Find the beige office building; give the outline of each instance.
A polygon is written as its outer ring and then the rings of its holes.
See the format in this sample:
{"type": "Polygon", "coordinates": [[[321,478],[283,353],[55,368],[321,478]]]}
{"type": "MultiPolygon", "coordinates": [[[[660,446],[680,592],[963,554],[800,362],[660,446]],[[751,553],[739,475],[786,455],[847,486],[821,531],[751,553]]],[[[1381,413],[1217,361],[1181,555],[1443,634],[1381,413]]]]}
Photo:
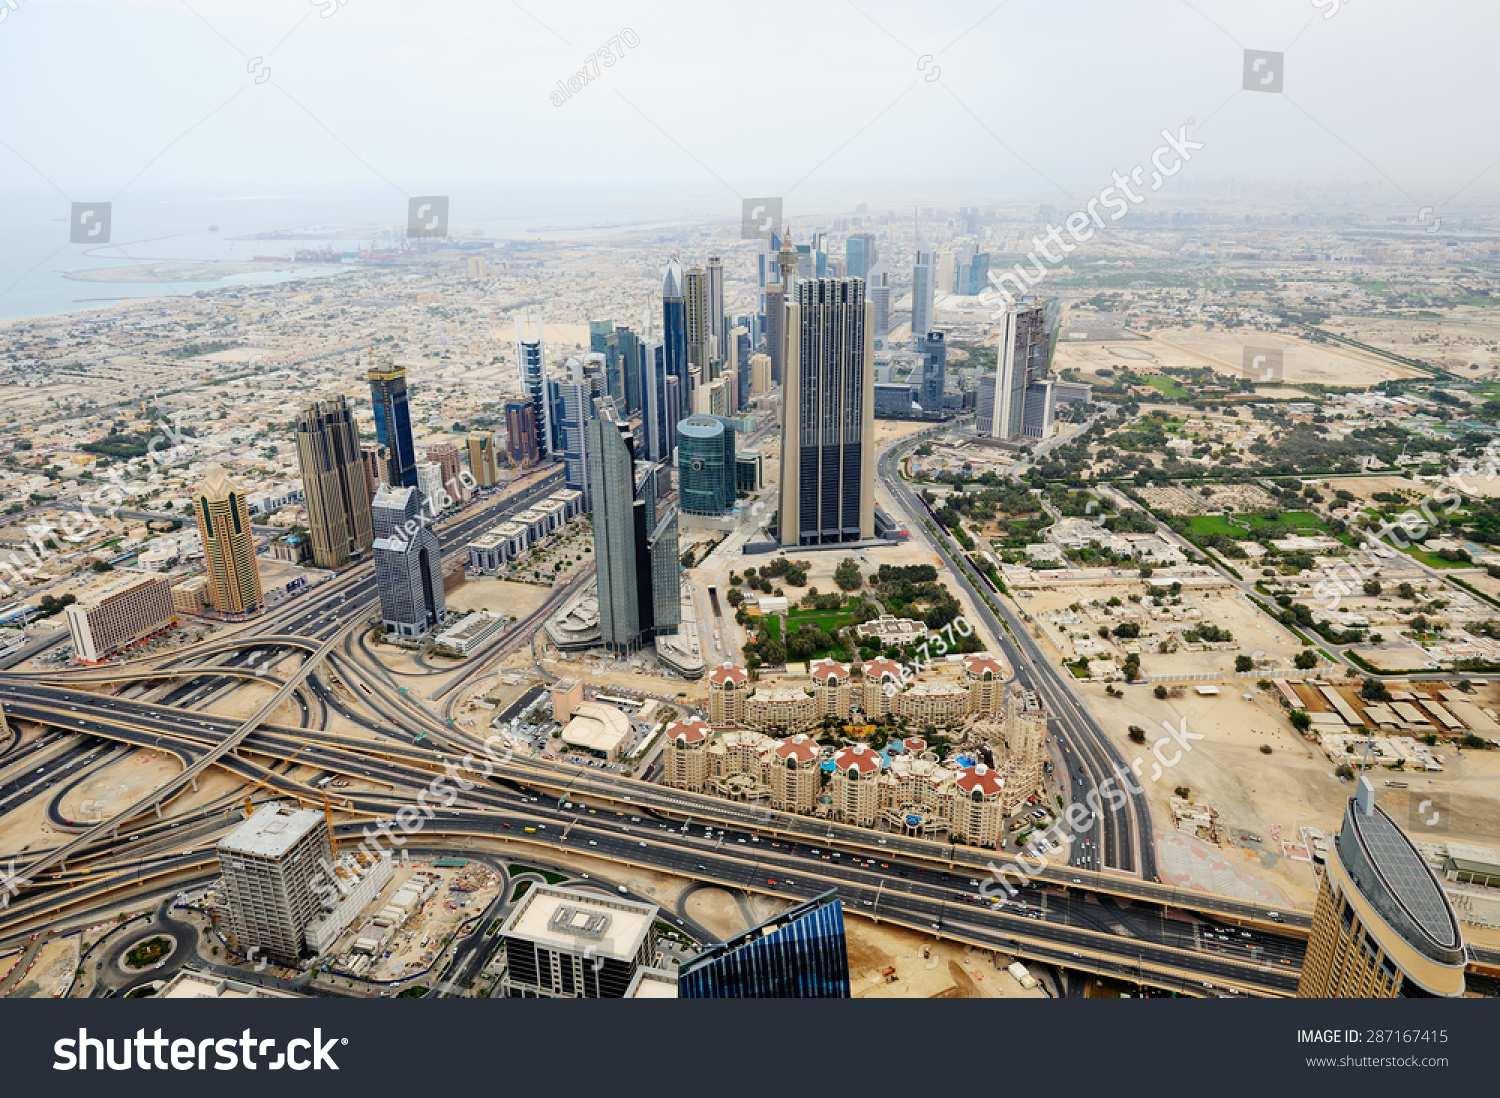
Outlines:
{"type": "Polygon", "coordinates": [[[255,611],[263,602],[254,535],[244,494],[219,465],[211,465],[195,503],[195,510],[205,557],[208,602],[219,613],[237,615],[255,611]]]}
{"type": "Polygon", "coordinates": [[[761,395],[769,392],[773,389],[771,356],[764,353],[758,353],[751,356],[749,362],[749,368],[751,372],[751,390],[753,395],[761,395]]]}
{"type": "Polygon", "coordinates": [[[471,474],[476,484],[481,487],[490,487],[498,483],[500,479],[496,437],[493,431],[479,430],[468,434],[466,445],[471,474]]]}
{"type": "Polygon", "coordinates": [[[371,550],[374,538],[368,466],[349,407],[342,395],[311,402],[301,408],[297,423],[297,446],[314,563],[323,568],[339,568],[371,550]]]}
{"type": "Polygon", "coordinates": [[[1466,951],[1458,919],[1438,879],[1416,847],[1375,800],[1374,785],[1362,775],[1355,796],[1347,801],[1343,824],[1334,841],[1319,890],[1297,993],[1300,998],[1399,998],[1462,997],[1465,990],[1466,951]]]}
{"type": "Polygon", "coordinates": [[[172,625],[176,619],[170,582],[160,573],[123,575],[85,593],[75,602],[66,607],[65,614],[75,659],[87,663],[96,663],[172,625]]]}

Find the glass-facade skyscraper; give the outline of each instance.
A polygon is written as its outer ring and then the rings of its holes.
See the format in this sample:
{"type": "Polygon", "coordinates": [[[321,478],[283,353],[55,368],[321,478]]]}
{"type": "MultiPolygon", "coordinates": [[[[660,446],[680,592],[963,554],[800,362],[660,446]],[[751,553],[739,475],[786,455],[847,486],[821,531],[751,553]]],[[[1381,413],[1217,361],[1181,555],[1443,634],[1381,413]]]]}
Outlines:
{"type": "Polygon", "coordinates": [[[874,235],[867,232],[852,233],[846,240],[846,276],[868,280],[869,274],[875,265],[877,252],[874,235]]]}
{"type": "Polygon", "coordinates": [[[865,283],[857,279],[820,279],[798,283],[787,316],[788,333],[784,380],[779,527],[779,542],[786,547],[857,542],[874,537],[874,380],[871,305],[865,300],[865,283]]]}
{"type": "MultiPolygon", "coordinates": [[[[689,362],[687,308],[684,273],[680,262],[674,258],[666,268],[663,286],[663,301],[662,364],[666,376],[678,379],[679,393],[686,395],[690,369],[689,362]]],[[[679,408],[669,405],[667,419],[673,426],[681,417],[679,408]]]]}
{"type": "Polygon", "coordinates": [[[370,383],[378,443],[387,449],[387,483],[394,486],[417,487],[416,457],[411,427],[405,368],[394,365],[388,359],[367,369],[367,378],[370,383]]]}
{"type": "MultiPolygon", "coordinates": [[[[533,407],[533,424],[536,440],[535,449],[537,461],[543,460],[553,454],[551,411],[546,375],[545,350],[542,321],[537,320],[534,339],[525,338],[523,322],[518,319],[515,325],[516,354],[519,365],[523,392],[533,407]]],[[[512,452],[516,448],[513,441],[512,452]]]]}
{"type": "Polygon", "coordinates": [[[698,414],[687,418],[678,425],[678,474],[680,505],[684,513],[707,516],[723,515],[733,508],[736,495],[735,477],[736,433],[730,420],[716,415],[698,414]]]}
{"type": "Polygon", "coordinates": [[[679,969],[678,998],[850,998],[851,992],[848,958],[841,904],[833,891],[798,905],[727,941],[709,946],[679,969]]]}
{"type": "Polygon", "coordinates": [[[371,506],[375,537],[373,545],[376,582],[384,631],[409,639],[417,639],[442,620],[446,608],[439,542],[423,512],[423,502],[419,489],[382,485],[371,506]]]}
{"type": "Polygon", "coordinates": [[[617,656],[633,652],[659,635],[676,634],[681,619],[677,508],[658,506],[658,466],[650,461],[637,464],[636,439],[610,398],[597,398],[594,418],[588,423],[588,457],[593,495],[593,526],[598,608],[601,644],[617,656]]]}

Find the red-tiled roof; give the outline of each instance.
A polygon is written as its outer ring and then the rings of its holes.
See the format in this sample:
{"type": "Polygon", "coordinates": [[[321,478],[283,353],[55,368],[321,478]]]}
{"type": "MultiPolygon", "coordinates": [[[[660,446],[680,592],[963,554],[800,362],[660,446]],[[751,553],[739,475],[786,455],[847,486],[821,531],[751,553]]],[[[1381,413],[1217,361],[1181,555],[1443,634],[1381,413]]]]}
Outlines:
{"type": "Polygon", "coordinates": [[[999,794],[1003,788],[1003,781],[997,772],[981,763],[963,770],[956,781],[959,788],[966,793],[972,794],[976,789],[985,795],[999,794]]]}
{"type": "Polygon", "coordinates": [[[728,682],[732,682],[738,685],[748,680],[748,674],[745,668],[727,662],[713,668],[709,673],[710,682],[721,684],[728,682]]]}

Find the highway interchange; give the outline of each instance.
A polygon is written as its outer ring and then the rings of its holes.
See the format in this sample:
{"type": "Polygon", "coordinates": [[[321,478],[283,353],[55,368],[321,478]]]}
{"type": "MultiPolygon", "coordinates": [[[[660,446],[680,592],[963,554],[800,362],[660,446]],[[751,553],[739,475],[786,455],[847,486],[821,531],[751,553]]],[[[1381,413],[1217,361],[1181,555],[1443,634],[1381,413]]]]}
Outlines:
{"type": "MultiPolygon", "coordinates": [[[[59,847],[18,852],[15,874],[29,881],[0,913],[0,944],[46,927],[77,925],[136,896],[212,879],[215,842],[238,822],[244,794],[225,796],[181,813],[171,804],[209,764],[234,775],[256,796],[294,798],[321,808],[323,792],[290,775],[304,766],[376,789],[335,791],[336,833],[357,843],[378,821],[389,821],[447,768],[473,770],[487,759],[483,741],[445,719],[452,708],[406,690],[357,643],[375,605],[370,567],[352,567],[265,615],[255,636],[212,641],[166,658],[101,670],[0,673],[0,699],[9,720],[41,723],[49,732],[0,756],[0,812],[43,796],[53,828],[67,836],[59,847]],[[113,758],[117,745],[171,753],[183,762],[183,773],[110,822],[70,822],[56,809],[70,785],[113,758]],[[198,708],[251,680],[276,688],[275,696],[247,721],[218,716],[198,708]],[[298,724],[288,727],[266,723],[283,698],[294,701],[298,724]],[[325,730],[333,710],[363,729],[358,737],[325,730]]],[[[686,792],[540,758],[500,754],[453,805],[443,805],[407,842],[413,849],[452,850],[457,843],[504,844],[541,861],[548,851],[638,866],[793,901],[836,887],[848,911],[1026,958],[1189,994],[1289,995],[1294,991],[1308,923],[1307,915],[1165,886],[1156,877],[1149,811],[1142,796],[1104,814],[1099,847],[1073,844],[1068,864],[1036,865],[1015,895],[982,886],[1002,853],[874,832],[686,792]]],[[[1007,630],[973,585],[983,582],[934,537],[1024,685],[1038,692],[1050,713],[1076,800],[1125,764],[1096,723],[1079,707],[1017,621],[1007,630]]],[[[482,498],[437,526],[446,559],[452,559],[476,533],[556,488],[555,475],[508,499],[482,498]]],[[[476,673],[530,638],[541,621],[587,580],[584,574],[495,641],[472,663],[476,673]]],[[[881,475],[919,530],[923,509],[894,474],[895,451],[881,458],[881,475]]]]}

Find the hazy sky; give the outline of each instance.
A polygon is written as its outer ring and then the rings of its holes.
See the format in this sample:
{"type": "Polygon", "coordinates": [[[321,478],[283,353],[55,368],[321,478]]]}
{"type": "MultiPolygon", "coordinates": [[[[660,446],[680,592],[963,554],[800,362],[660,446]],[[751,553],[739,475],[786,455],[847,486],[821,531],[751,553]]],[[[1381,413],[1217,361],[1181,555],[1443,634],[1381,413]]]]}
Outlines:
{"type": "Polygon", "coordinates": [[[1500,12],[1492,0],[1193,0],[981,0],[922,5],[881,0],[548,4],[538,0],[0,0],[0,192],[41,191],[80,200],[176,194],[190,198],[349,193],[404,209],[405,195],[452,194],[454,224],[465,222],[465,195],[571,197],[738,210],[740,196],[787,194],[788,209],[885,201],[1038,199],[1068,206],[1108,185],[1111,171],[1147,163],[1163,129],[1198,120],[1189,132],[1205,145],[1170,185],[1184,191],[1225,180],[1377,183],[1392,206],[1449,204],[1500,193],[1500,132],[1493,115],[1500,96],[1500,12]],[[1242,91],[1243,49],[1285,51],[1282,93],[1242,91]],[[557,106],[549,97],[624,29],[640,41],[557,106]]]}

